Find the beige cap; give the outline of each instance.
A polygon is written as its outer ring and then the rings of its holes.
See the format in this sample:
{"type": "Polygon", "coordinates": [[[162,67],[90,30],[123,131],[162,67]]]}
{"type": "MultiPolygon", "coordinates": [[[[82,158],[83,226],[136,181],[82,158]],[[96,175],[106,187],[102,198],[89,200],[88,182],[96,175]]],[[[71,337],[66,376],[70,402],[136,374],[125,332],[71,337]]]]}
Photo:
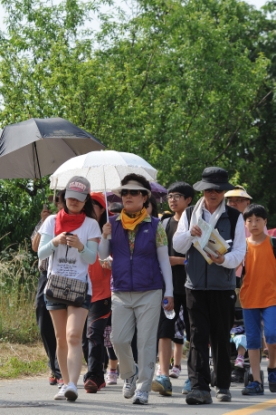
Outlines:
{"type": "Polygon", "coordinates": [[[240,197],[248,199],[252,199],[252,197],[246,192],[245,188],[239,185],[236,185],[234,189],[227,192],[224,195],[225,198],[236,197],[240,197]]]}

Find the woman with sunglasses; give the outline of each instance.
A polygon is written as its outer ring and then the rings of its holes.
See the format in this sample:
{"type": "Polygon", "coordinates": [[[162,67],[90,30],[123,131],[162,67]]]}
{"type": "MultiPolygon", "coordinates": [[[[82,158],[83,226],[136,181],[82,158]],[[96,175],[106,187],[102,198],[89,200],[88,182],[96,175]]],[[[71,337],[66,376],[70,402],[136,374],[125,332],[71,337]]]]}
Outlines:
{"type": "Polygon", "coordinates": [[[120,376],[124,379],[123,394],[125,398],[133,398],[133,404],[147,404],[156,362],[157,332],[162,296],[162,290],[165,283],[165,290],[164,297],[169,301],[165,309],[172,310],[174,305],[173,300],[172,274],[168,254],[166,234],[158,219],[150,216],[146,210],[151,194],[151,188],[149,183],[143,176],[132,173],[126,176],[121,182],[121,186],[112,192],[121,196],[124,208],[117,217],[110,218],[110,222],[104,225],[99,250],[100,258],[106,258],[110,253],[113,257],[112,272],[112,332],[111,339],[120,363],[120,376]],[[134,361],[131,348],[131,342],[134,332],[137,326],[138,367],[134,361]]]}

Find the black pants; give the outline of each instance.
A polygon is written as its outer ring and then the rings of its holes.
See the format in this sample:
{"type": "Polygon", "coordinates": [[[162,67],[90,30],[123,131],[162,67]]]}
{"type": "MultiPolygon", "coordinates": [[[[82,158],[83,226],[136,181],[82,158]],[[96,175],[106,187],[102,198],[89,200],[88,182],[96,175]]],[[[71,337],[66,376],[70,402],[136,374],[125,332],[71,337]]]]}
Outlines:
{"type": "Polygon", "coordinates": [[[45,350],[49,360],[48,365],[54,376],[58,378],[62,378],[61,374],[56,356],[56,339],[52,321],[50,314],[46,307],[44,299],[44,289],[47,282],[47,271],[40,272],[40,277],[38,283],[36,298],[36,318],[42,340],[45,350]]]}
{"type": "Polygon", "coordinates": [[[190,351],[188,359],[188,373],[191,383],[192,389],[197,389],[210,391],[209,385],[210,381],[209,350],[209,343],[211,346],[215,375],[214,382],[217,387],[225,389],[229,389],[231,381],[230,346],[230,331],[233,325],[234,319],[234,309],[236,297],[234,290],[220,291],[207,291],[186,289],[186,300],[189,316],[191,333],[190,346],[190,351]]]}
{"type": "Polygon", "coordinates": [[[86,332],[87,342],[83,337],[83,353],[86,359],[88,366],[88,372],[84,376],[84,381],[92,376],[103,376],[104,350],[104,338],[103,334],[109,317],[103,319],[102,317],[107,314],[111,311],[111,298],[107,298],[105,299],[93,302],[89,311],[87,319],[87,328],[86,332]]]}

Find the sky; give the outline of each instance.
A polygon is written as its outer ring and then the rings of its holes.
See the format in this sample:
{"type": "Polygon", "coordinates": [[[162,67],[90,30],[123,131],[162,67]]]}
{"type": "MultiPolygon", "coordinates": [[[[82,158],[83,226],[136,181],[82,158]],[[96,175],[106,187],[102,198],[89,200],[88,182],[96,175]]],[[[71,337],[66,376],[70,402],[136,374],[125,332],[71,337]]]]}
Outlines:
{"type": "MultiPolygon", "coordinates": [[[[255,6],[257,8],[259,8],[267,2],[267,0],[247,0],[248,3],[255,6]]],[[[4,26],[3,20],[4,16],[4,12],[3,8],[0,3],[0,28],[3,28],[4,26]]],[[[121,2],[120,0],[116,0],[121,3],[121,2]]]]}

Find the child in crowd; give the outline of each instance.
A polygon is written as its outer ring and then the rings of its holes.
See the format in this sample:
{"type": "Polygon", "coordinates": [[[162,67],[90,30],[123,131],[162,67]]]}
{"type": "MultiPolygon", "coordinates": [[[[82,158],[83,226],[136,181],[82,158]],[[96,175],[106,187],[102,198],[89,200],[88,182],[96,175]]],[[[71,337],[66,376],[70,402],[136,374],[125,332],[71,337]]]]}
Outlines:
{"type": "Polygon", "coordinates": [[[262,395],[264,391],[260,375],[260,351],[262,344],[262,319],[264,324],[264,332],[269,352],[268,375],[269,388],[271,392],[276,392],[276,282],[276,262],[270,238],[264,231],[267,221],[267,213],[264,207],[260,205],[252,204],[245,209],[243,215],[246,227],[251,234],[247,240],[247,251],[245,259],[245,273],[243,282],[240,293],[240,299],[243,309],[244,321],[246,333],[248,350],[253,379],[242,391],[242,395],[262,395]]]}
{"type": "Polygon", "coordinates": [[[231,329],[230,333],[231,337],[230,338],[230,342],[235,344],[236,349],[238,353],[234,366],[236,367],[243,368],[244,366],[244,357],[246,352],[247,346],[245,331],[243,326],[239,325],[240,326],[235,326],[231,329]]]}

